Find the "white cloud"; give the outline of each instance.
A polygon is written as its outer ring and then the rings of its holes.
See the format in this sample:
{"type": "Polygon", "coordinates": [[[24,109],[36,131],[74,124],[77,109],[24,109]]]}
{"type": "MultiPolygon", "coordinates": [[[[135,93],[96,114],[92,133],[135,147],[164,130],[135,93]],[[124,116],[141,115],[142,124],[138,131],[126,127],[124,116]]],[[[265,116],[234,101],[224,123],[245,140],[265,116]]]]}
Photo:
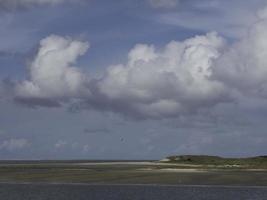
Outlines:
{"type": "Polygon", "coordinates": [[[265,9],[260,11],[258,17],[258,21],[250,27],[246,35],[242,39],[226,49],[222,56],[218,59],[213,67],[214,74],[214,78],[223,82],[231,88],[235,88],[239,92],[248,96],[253,97],[257,96],[267,98],[267,10],[265,9]]]}
{"type": "Polygon", "coordinates": [[[29,69],[30,79],[22,82],[16,87],[16,91],[17,97],[22,98],[50,98],[54,99],[66,97],[66,98],[71,97],[81,96],[85,89],[83,88],[88,80],[87,76],[82,73],[78,68],[72,66],[76,61],[79,56],[84,55],[88,48],[89,48],[89,44],[86,42],[77,41],[66,37],[62,37],[54,35],[52,35],[40,41],[40,48],[38,54],[30,65],[29,69]]]}
{"type": "Polygon", "coordinates": [[[39,52],[29,67],[30,79],[22,82],[15,87],[17,96],[25,100],[37,99],[29,102],[36,105],[39,100],[48,99],[52,101],[65,102],[74,99],[78,99],[86,104],[86,107],[117,112],[134,117],[145,118],[166,118],[195,113],[199,110],[209,108],[220,103],[227,102],[232,99],[242,102],[244,97],[255,98],[267,98],[267,9],[258,13],[258,21],[250,27],[248,34],[239,41],[230,45],[214,31],[204,35],[196,36],[183,41],[172,41],[162,48],[157,48],[152,45],[138,44],[128,53],[128,59],[126,63],[108,67],[102,77],[89,80],[87,75],[81,72],[78,68],[73,66],[78,57],[84,54],[89,47],[88,43],[53,35],[46,38],[41,41],[39,52]]]}
{"type": "Polygon", "coordinates": [[[60,104],[76,98],[90,104],[90,107],[95,107],[123,113],[132,116],[144,118],[158,118],[173,117],[194,112],[204,107],[208,107],[227,100],[227,92],[225,89],[224,84],[211,78],[213,76],[211,69],[215,59],[219,57],[221,52],[225,47],[225,40],[212,31],[206,35],[198,36],[182,41],[172,41],[162,49],[158,50],[152,45],[140,44],[136,45],[128,54],[128,63],[109,67],[104,75],[99,79],[93,80],[93,85],[89,80],[87,75],[79,71],[77,67],[72,66],[80,55],[83,55],[89,47],[88,43],[77,41],[71,39],[53,35],[41,40],[39,52],[29,68],[29,75],[30,79],[22,82],[16,85],[15,90],[16,98],[22,99],[24,103],[48,106],[54,105],[54,101],[60,104]],[[92,85],[94,87],[89,89],[88,85],[92,85]]]}
{"type": "Polygon", "coordinates": [[[0,146],[0,150],[2,149],[10,151],[13,151],[23,149],[29,145],[29,144],[28,140],[24,139],[9,139],[11,140],[6,140],[1,143],[0,146]]]}
{"type": "Polygon", "coordinates": [[[198,36],[181,42],[173,41],[168,44],[162,49],[158,50],[152,45],[138,45],[129,53],[128,64],[113,66],[108,69],[106,75],[98,82],[99,91],[109,100],[109,104],[114,104],[115,109],[128,114],[140,116],[146,118],[160,118],[173,117],[198,111],[203,108],[209,108],[214,105],[231,100],[241,103],[245,101],[244,99],[267,98],[267,8],[258,12],[256,23],[252,24],[247,30],[247,34],[242,37],[239,41],[229,45],[224,40],[215,33],[209,33],[204,36],[198,36]]]}
{"type": "Polygon", "coordinates": [[[214,61],[220,54],[221,50],[225,44],[223,39],[213,32],[203,36],[198,36],[181,42],[173,41],[166,45],[164,49],[157,51],[155,47],[143,44],[136,45],[130,52],[128,62],[126,65],[111,66],[107,71],[106,75],[98,82],[99,91],[112,102],[116,101],[123,102],[133,111],[142,116],[152,117],[173,116],[183,113],[191,112],[200,107],[210,106],[220,101],[224,101],[223,96],[225,92],[223,84],[215,80],[210,79],[212,74],[211,67],[214,61]]]}
{"type": "Polygon", "coordinates": [[[152,7],[157,8],[172,8],[176,7],[179,3],[179,0],[148,0],[149,3],[152,7]]]}

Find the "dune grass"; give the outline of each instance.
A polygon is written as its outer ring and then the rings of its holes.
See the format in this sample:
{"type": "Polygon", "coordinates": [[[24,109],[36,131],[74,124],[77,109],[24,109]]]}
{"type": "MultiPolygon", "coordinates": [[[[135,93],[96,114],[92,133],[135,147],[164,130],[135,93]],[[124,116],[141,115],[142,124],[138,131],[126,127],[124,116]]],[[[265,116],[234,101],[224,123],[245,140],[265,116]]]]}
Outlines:
{"type": "Polygon", "coordinates": [[[167,158],[164,162],[169,163],[184,164],[191,165],[200,166],[203,168],[237,168],[250,169],[267,169],[267,156],[263,156],[244,158],[224,158],[216,156],[206,156],[198,155],[200,156],[194,155],[183,155],[181,156],[171,156],[167,158]]]}

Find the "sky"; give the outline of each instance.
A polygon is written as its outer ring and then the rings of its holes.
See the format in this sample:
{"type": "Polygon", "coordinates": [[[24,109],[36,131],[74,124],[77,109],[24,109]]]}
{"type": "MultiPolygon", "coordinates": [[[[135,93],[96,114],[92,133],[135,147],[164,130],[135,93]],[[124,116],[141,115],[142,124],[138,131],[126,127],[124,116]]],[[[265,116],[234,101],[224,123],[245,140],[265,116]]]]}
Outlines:
{"type": "Polygon", "coordinates": [[[124,159],[133,160],[161,159],[167,156],[184,154],[215,155],[229,157],[244,157],[260,155],[267,155],[266,143],[267,139],[267,5],[266,0],[110,0],[0,0],[0,159],[124,159]]]}

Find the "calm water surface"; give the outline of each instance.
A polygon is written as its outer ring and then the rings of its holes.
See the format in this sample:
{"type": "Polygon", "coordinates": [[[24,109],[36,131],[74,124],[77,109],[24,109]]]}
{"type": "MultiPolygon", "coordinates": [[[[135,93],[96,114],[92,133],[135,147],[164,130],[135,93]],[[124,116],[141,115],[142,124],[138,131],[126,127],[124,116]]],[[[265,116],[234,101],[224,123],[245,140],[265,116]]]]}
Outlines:
{"type": "Polygon", "coordinates": [[[63,185],[33,184],[0,184],[0,199],[3,200],[267,200],[267,188],[245,187],[212,187],[204,186],[199,187],[197,186],[146,186],[138,185],[140,186],[104,185],[63,185]]]}

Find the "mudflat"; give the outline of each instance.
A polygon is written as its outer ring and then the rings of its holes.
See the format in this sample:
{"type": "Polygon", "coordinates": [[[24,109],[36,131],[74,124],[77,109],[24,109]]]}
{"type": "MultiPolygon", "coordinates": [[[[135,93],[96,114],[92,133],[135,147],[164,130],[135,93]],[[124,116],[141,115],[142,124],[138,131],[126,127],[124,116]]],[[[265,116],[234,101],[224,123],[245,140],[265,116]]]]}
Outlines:
{"type": "Polygon", "coordinates": [[[180,164],[164,163],[147,161],[137,162],[138,161],[130,162],[81,162],[79,161],[75,162],[51,161],[47,162],[43,161],[26,162],[20,161],[22,162],[0,162],[0,182],[5,183],[75,183],[98,184],[144,184],[177,185],[210,185],[214,186],[218,185],[237,186],[267,186],[267,171],[264,169],[239,169],[227,168],[223,169],[219,168],[207,168],[198,166],[196,167],[180,164]]]}

